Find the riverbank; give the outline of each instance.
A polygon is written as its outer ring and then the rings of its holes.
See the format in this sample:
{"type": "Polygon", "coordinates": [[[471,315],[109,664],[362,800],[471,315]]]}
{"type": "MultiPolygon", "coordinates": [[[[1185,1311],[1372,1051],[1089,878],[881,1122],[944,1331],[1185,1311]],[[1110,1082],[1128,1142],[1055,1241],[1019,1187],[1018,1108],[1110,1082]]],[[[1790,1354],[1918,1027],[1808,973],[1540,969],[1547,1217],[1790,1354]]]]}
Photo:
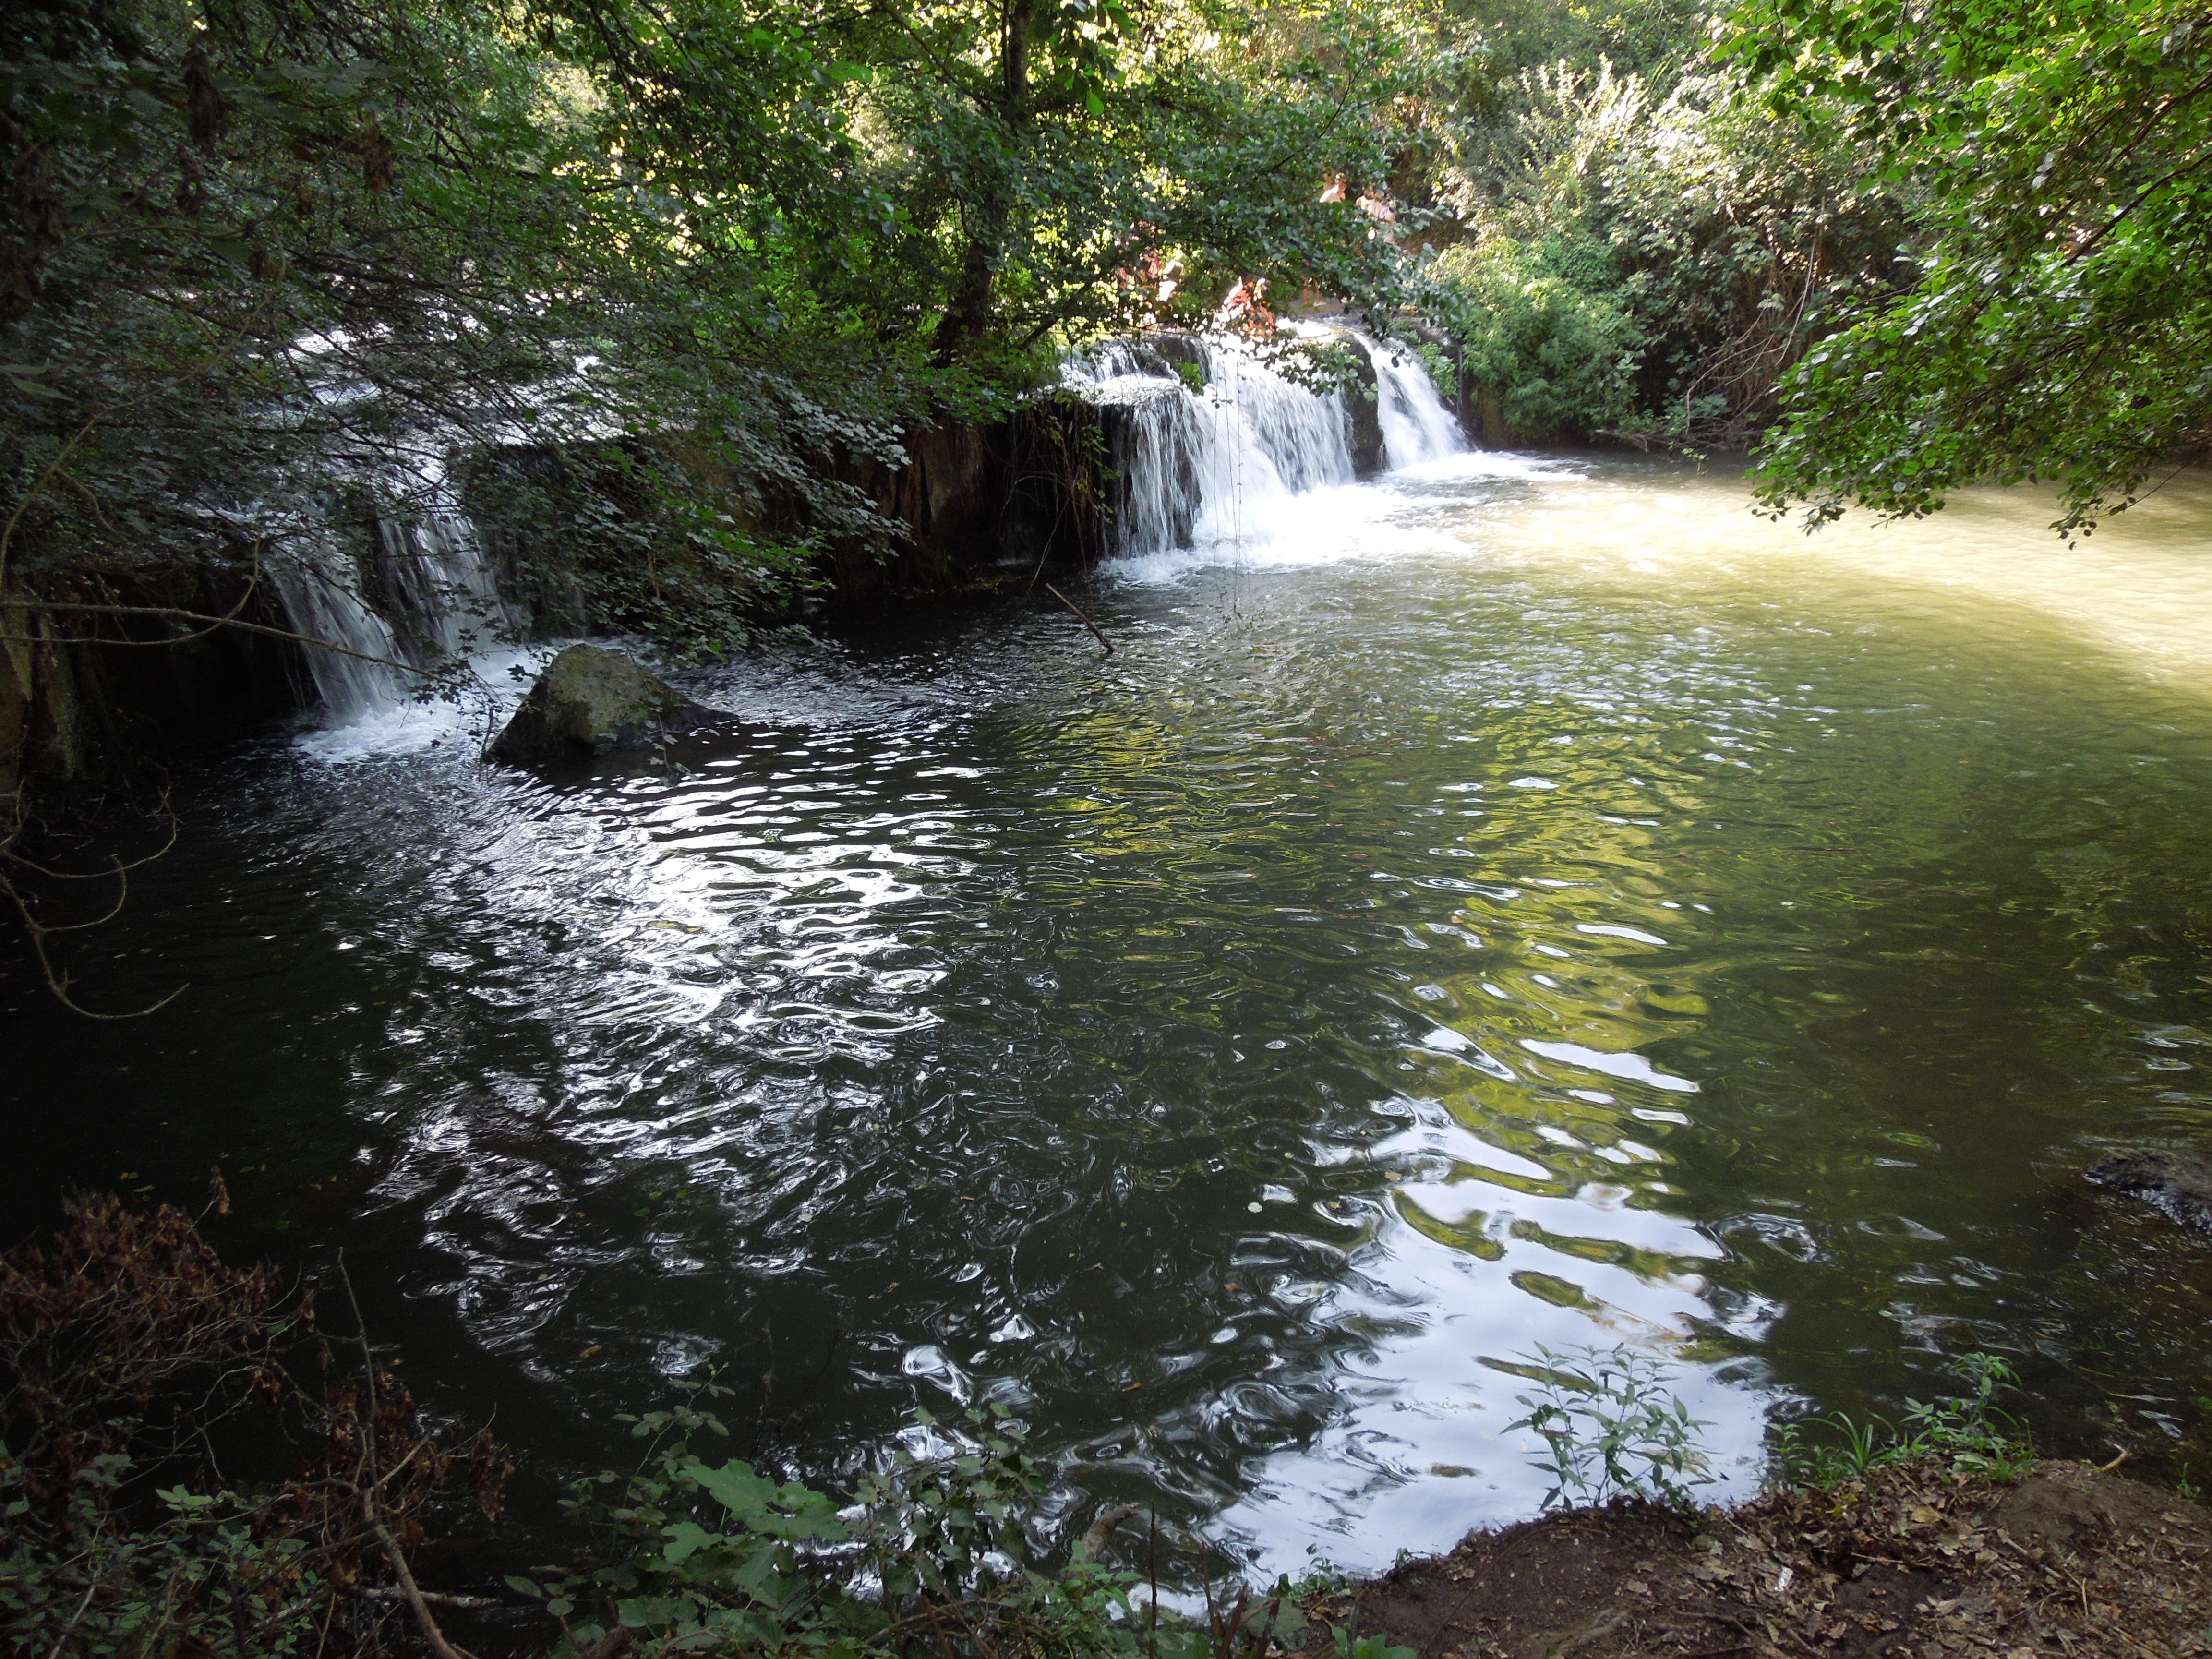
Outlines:
{"type": "MultiPolygon", "coordinates": [[[[1690,1515],[1631,1505],[1577,1510],[1470,1537],[1446,1556],[1410,1562],[1352,1594],[1316,1606],[1316,1626],[1341,1625],[1432,1659],[1717,1659],[1725,1656],[1836,1656],[1836,1659],[1924,1659],[1975,1651],[2006,1656],[2186,1656],[2212,1651],[2212,1511],[2172,1493],[2084,1463],[2041,1462],[2009,1485],[1977,1479],[1931,1462],[1905,1465],[1826,1490],[1771,1492],[1735,1509],[1690,1515]]],[[[1325,1632],[1307,1647],[1316,1656],[1334,1651],[1325,1632]]]]}
{"type": "Polygon", "coordinates": [[[1238,1590],[1239,1565],[1200,1544],[1209,1614],[1203,1626],[1146,1612],[1159,1589],[1160,1521],[1134,1504],[1055,1503],[1018,1419],[1001,1406],[919,1432],[838,1497],[777,1481],[723,1455],[722,1387],[690,1378],[672,1408],[633,1420],[646,1445],[634,1472],[579,1480],[562,1524],[501,1522],[501,1494],[516,1468],[498,1444],[453,1425],[437,1377],[418,1376],[422,1406],[398,1379],[401,1358],[371,1345],[344,1271],[322,1287],[335,1319],[268,1269],[227,1264],[179,1210],[134,1211],[112,1197],[74,1200],[56,1237],[0,1255],[0,1478],[9,1547],[0,1553],[0,1638],[56,1659],[135,1641],[142,1651],[285,1650],[314,1631],[319,1651],[544,1654],[847,1652],[856,1659],[900,1659],[915,1646],[956,1659],[1024,1652],[1094,1659],[1711,1659],[1734,1653],[1932,1659],[1953,1653],[2202,1655],[2212,1632],[2212,1513],[2191,1500],[2080,1462],[1994,1463],[1939,1447],[1830,1485],[1764,1492],[1743,1503],[1698,1511],[1624,1500],[1470,1534],[1454,1549],[1358,1584],[1323,1573],[1270,1593],[1238,1590]]]}

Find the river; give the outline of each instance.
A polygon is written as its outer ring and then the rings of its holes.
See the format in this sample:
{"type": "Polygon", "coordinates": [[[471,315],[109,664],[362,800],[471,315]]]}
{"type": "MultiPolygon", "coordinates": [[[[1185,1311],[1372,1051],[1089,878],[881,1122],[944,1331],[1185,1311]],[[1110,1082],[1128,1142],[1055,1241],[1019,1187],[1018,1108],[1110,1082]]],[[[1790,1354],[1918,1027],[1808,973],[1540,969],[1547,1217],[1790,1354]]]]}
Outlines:
{"type": "Polygon", "coordinates": [[[1724,1493],[1749,1488],[1775,1411],[1887,1409],[1942,1388],[1942,1358],[1977,1346],[2012,1355],[2033,1384],[2026,1413],[2052,1450],[2203,1447],[2212,1250],[2081,1178],[2110,1146],[2205,1144],[2212,930],[2212,488],[2188,477],[2070,550],[2027,495],[1974,496],[1925,524],[1800,533],[1754,518],[1736,473],[1666,462],[1470,454],[1304,494],[1259,537],[1109,562],[1085,601],[1113,653],[1054,605],[938,613],[781,644],[690,685],[732,720],[669,757],[546,780],[476,762],[477,738],[439,710],[255,744],[187,782],[181,840],[76,961],[100,1006],[191,988],[149,1018],[92,1028],[0,981],[8,1214],[41,1217],[70,1182],[185,1199],[219,1158],[238,1200],[230,1247],[322,1262],[342,1243],[374,1325],[438,1410],[495,1427],[544,1469],[620,1454],[618,1413],[661,1404],[671,1376],[721,1365],[743,1441],[795,1471],[832,1479],[926,1409],[1007,1401],[1055,1462],[1062,1510],[1123,1498],[1156,1504],[1269,1574],[1319,1554],[1363,1569],[1534,1510],[1547,1485],[1510,1421],[1536,1345],[1633,1343],[1672,1358],[1724,1493]]]}

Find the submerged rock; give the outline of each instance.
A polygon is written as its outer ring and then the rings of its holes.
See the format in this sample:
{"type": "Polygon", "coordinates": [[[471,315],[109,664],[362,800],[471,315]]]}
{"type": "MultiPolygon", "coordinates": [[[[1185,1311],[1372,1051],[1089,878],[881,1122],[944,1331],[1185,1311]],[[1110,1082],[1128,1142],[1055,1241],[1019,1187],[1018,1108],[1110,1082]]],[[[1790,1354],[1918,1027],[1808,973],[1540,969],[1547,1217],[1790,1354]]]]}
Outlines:
{"type": "Polygon", "coordinates": [[[2192,1153],[2168,1151],[2143,1151],[2113,1156],[2089,1170],[2087,1178],[2097,1185],[2147,1200],[2176,1221],[2204,1232],[2212,1234],[2212,1165],[2192,1153]]]}
{"type": "Polygon", "coordinates": [[[692,728],[714,717],[712,712],[688,700],[623,653],[588,644],[566,647],[549,664],[505,728],[486,751],[490,757],[522,763],[570,759],[641,745],[692,728]]]}

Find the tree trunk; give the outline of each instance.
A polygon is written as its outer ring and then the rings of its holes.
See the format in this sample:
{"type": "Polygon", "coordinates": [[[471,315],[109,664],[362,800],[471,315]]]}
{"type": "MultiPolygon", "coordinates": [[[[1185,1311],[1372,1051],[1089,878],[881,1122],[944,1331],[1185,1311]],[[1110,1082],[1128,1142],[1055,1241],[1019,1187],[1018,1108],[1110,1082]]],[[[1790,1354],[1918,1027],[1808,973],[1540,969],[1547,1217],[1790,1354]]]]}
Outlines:
{"type": "Polygon", "coordinates": [[[1010,228],[1013,173],[1022,164],[1030,130],[1030,57],[1039,0],[1003,0],[998,112],[1009,167],[984,181],[975,202],[963,212],[969,240],[960,276],[935,338],[935,356],[940,363],[949,362],[971,348],[988,332],[995,278],[1006,252],[1010,228]]]}

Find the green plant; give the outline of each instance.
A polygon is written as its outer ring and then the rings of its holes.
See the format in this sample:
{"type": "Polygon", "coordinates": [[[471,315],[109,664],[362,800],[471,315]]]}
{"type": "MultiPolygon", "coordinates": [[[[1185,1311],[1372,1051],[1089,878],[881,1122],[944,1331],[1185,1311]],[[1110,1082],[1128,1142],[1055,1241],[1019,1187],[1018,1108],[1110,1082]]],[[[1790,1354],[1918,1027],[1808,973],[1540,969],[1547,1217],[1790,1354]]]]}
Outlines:
{"type": "Polygon", "coordinates": [[[331,1581],[327,1559],[308,1538],[269,1529],[266,1504],[228,1490],[203,1494],[179,1486],[157,1492],[160,1506],[137,1516],[118,1513],[118,1492],[140,1472],[126,1455],[106,1453],[82,1472],[60,1516],[36,1516],[21,1466],[0,1462],[0,1510],[11,1545],[0,1558],[0,1632],[21,1652],[51,1655],[222,1651],[279,1656],[314,1650],[319,1629],[329,1644],[329,1613],[343,1592],[331,1581]]]}
{"type": "Polygon", "coordinates": [[[1478,394],[1495,399],[1507,429],[1517,437],[1539,440],[1586,436],[1630,419],[1635,410],[1635,376],[1644,337],[1624,307],[1617,289],[1586,289],[1553,269],[1542,251],[1502,239],[1484,246],[1453,248],[1431,267],[1432,305],[1461,342],[1467,380],[1478,394]]]}
{"type": "MultiPolygon", "coordinates": [[[[76,1196],[54,1239],[0,1254],[0,1650],[67,1659],[75,1655],[340,1654],[385,1651],[386,1625],[414,1594],[405,1553],[424,1536],[418,1516],[442,1492],[472,1486],[487,1515],[495,1512],[505,1464],[488,1439],[459,1451],[427,1437],[408,1396],[358,1341],[359,1365],[326,1343],[307,1297],[286,1294],[269,1271],[226,1266],[181,1211],[131,1212],[112,1198],[76,1196]],[[230,1444],[262,1440],[300,1454],[290,1479],[260,1487],[237,1481],[215,1459],[217,1429],[230,1444]],[[311,1389],[295,1372],[319,1375],[311,1389]]],[[[219,1180],[213,1207],[228,1207],[219,1180]]]]}
{"type": "Polygon", "coordinates": [[[1814,1420],[1832,1437],[1818,1443],[1808,1440],[1803,1424],[1784,1425],[1772,1436],[1775,1462],[1788,1481],[1818,1488],[1863,1478],[1886,1467],[1931,1461],[2002,1481],[2014,1479],[2034,1455],[2025,1427],[1997,1405],[2000,1396],[2018,1388],[2017,1375],[2009,1363],[1995,1355],[1974,1351],[1950,1363],[1947,1369],[1967,1384],[1964,1395],[1929,1403],[1908,1398],[1901,1425],[1873,1414],[1862,1420],[1839,1411],[1814,1420]]]}
{"type": "MultiPolygon", "coordinates": [[[[921,1454],[903,1443],[842,1502],[797,1483],[780,1483],[740,1459],[711,1462],[696,1449],[700,1440],[728,1433],[710,1407],[726,1392],[710,1379],[689,1383],[676,1407],[633,1419],[633,1433],[649,1443],[641,1468],[627,1477],[609,1472],[577,1482],[567,1504],[592,1538],[579,1563],[508,1577],[511,1588],[541,1602],[562,1626],[560,1654],[581,1653],[617,1627],[631,1630],[647,1654],[722,1651],[869,1659],[924,1650],[938,1655],[1045,1654],[1098,1659],[1255,1659],[1273,1641],[1303,1631],[1287,1583],[1263,1597],[1244,1591],[1225,1607],[1209,1599],[1206,1626],[1137,1619],[1131,1600],[1139,1576],[1092,1560],[1090,1540],[1056,1571],[1042,1567],[1031,1531],[1046,1488],[1042,1471],[1023,1449],[1024,1429],[1001,1406],[970,1410],[952,1424],[915,1413],[921,1454]]],[[[1400,1659],[1400,1656],[1361,1652],[1355,1659],[1400,1659]]]]}
{"type": "Polygon", "coordinates": [[[1306,1568],[1296,1580],[1286,1579],[1279,1589],[1288,1601],[1303,1602],[1322,1597],[1339,1595],[1350,1589],[1354,1581],[1350,1574],[1319,1553],[1317,1545],[1308,1545],[1306,1568]]]}
{"type": "Polygon", "coordinates": [[[1415,1649],[1390,1644],[1386,1637],[1376,1633],[1355,1638],[1350,1626],[1336,1626],[1333,1631],[1334,1649],[1339,1659],[1415,1659],[1415,1649]]]}
{"type": "Polygon", "coordinates": [[[2191,271],[2212,225],[2203,175],[2212,119],[2203,90],[2212,72],[2212,32],[2183,0],[2118,0],[2095,5],[2017,5],[1990,0],[1939,0],[1910,12],[1909,46],[1896,7],[1856,0],[1737,0],[1717,26],[1717,50],[1763,89],[1776,129],[1862,142],[1872,150],[1866,176],[1890,182],[1913,204],[1909,287],[1901,295],[1859,307],[1783,381],[1784,416],[1764,447],[1760,495],[1767,507],[1822,523],[1856,504],[1882,514],[1923,515],[1976,482],[2036,482],[2056,489],[2061,530],[2078,532],[2130,503],[2205,432],[2204,368],[2212,303],[2191,271]]]}
{"type": "Polygon", "coordinates": [[[1588,1346],[1558,1352],[1540,1345],[1535,1362],[1522,1372],[1542,1384],[1542,1393],[1516,1397],[1528,1413],[1506,1426],[1533,1431],[1546,1444],[1549,1461],[1536,1463],[1555,1483],[1543,1500],[1544,1509],[1597,1504],[1623,1496],[1689,1509],[1693,1487],[1711,1482],[1708,1459],[1696,1443],[1705,1421],[1692,1418],[1686,1404],[1664,1386],[1672,1369],[1658,1358],[1622,1345],[1608,1351],[1588,1346]]]}

